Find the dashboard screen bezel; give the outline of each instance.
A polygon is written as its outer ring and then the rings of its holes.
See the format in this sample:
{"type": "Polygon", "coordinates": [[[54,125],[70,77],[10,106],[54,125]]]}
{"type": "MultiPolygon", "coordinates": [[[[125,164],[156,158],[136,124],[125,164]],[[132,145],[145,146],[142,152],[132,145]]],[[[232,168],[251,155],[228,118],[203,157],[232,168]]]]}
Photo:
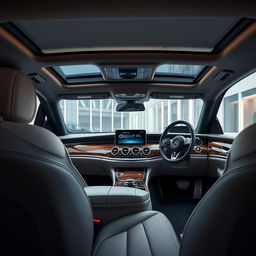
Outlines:
{"type": "Polygon", "coordinates": [[[139,146],[146,145],[147,143],[147,139],[146,130],[140,129],[136,129],[138,130],[116,130],[115,133],[115,144],[121,146],[139,146]],[[121,133],[126,133],[124,132],[140,133],[144,135],[144,142],[142,143],[118,143],[118,137],[120,134],[121,133]]]}

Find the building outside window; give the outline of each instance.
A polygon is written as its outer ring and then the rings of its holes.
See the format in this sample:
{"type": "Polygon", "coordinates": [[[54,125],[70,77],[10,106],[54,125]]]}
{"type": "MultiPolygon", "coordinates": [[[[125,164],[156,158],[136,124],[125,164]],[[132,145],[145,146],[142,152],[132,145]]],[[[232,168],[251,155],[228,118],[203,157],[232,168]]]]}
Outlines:
{"type": "Polygon", "coordinates": [[[60,100],[60,106],[67,129],[72,133],[104,132],[112,132],[118,129],[145,129],[151,133],[161,133],[170,123],[183,118],[188,121],[191,119],[195,127],[196,127],[201,111],[200,106],[202,109],[202,100],[200,99],[186,100],[188,99],[180,100],[150,99],[149,101],[144,103],[145,107],[145,111],[133,112],[116,112],[117,101],[110,99],[91,100],[60,100]],[[198,106],[197,111],[197,117],[190,115],[194,115],[193,109],[194,109],[193,105],[198,106]],[[192,101],[192,111],[189,111],[189,101],[192,101]]]}
{"type": "Polygon", "coordinates": [[[219,110],[218,114],[218,118],[223,129],[224,133],[236,135],[239,132],[248,126],[256,122],[256,73],[253,73],[240,81],[233,86],[227,91],[221,104],[219,110]]]}
{"type": "Polygon", "coordinates": [[[238,94],[234,94],[236,95],[229,96],[224,98],[224,130],[227,132],[238,132],[238,94]]]}
{"type": "MultiPolygon", "coordinates": [[[[150,133],[160,133],[171,123],[177,120],[182,119],[190,122],[196,128],[204,102],[200,99],[168,99],[152,99],[144,103],[146,111],[140,112],[115,112],[117,101],[109,99],[96,100],[60,100],[60,108],[63,114],[63,118],[67,128],[71,133],[106,132],[113,132],[117,129],[145,129],[150,133]]],[[[256,123],[256,73],[253,73],[230,88],[225,95],[221,104],[217,115],[224,132],[228,134],[236,134],[249,125],[256,123]]]]}

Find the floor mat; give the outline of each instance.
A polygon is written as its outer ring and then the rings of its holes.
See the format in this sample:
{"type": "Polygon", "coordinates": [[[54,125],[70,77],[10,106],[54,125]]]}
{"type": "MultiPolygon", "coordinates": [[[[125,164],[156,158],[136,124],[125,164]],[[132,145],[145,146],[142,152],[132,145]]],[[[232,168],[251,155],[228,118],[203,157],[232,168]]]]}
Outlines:
{"type": "Polygon", "coordinates": [[[197,202],[192,202],[190,203],[164,203],[156,205],[155,204],[154,210],[160,211],[161,212],[166,215],[172,224],[174,229],[176,233],[180,240],[180,234],[182,234],[187,221],[197,204],[197,202]]]}
{"type": "MultiPolygon", "coordinates": [[[[179,189],[176,184],[178,177],[166,177],[162,178],[152,178],[149,184],[149,188],[151,196],[153,210],[159,211],[166,215],[172,224],[177,235],[180,240],[180,234],[182,234],[185,227],[186,223],[197,204],[198,204],[199,200],[193,198],[194,178],[188,179],[190,184],[188,188],[184,190],[179,189]]],[[[209,181],[209,180],[203,183],[207,184],[207,189],[204,187],[205,193],[208,188],[213,184],[215,180],[209,181]]]]}

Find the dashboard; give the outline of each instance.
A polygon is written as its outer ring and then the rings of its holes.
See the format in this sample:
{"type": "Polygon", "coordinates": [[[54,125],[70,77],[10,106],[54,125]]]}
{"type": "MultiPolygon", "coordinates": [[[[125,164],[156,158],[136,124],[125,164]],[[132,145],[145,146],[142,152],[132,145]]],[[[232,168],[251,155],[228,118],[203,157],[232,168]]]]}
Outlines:
{"type": "MultiPolygon", "coordinates": [[[[69,143],[65,143],[69,153],[72,156],[89,156],[113,159],[117,158],[124,159],[148,159],[161,158],[159,148],[159,142],[160,135],[156,135],[146,134],[146,130],[117,130],[114,135],[109,135],[105,137],[96,137],[87,142],[69,143]]],[[[211,138],[207,135],[201,135],[197,134],[195,144],[191,153],[191,156],[211,156],[215,157],[226,158],[231,145],[232,141],[227,141],[217,137],[215,138],[211,138]]]]}
{"type": "MultiPolygon", "coordinates": [[[[119,131],[114,134],[102,134],[78,135],[66,136],[61,138],[69,153],[73,163],[82,175],[95,175],[108,176],[112,177],[114,181],[113,185],[130,185],[123,181],[122,177],[136,180],[136,186],[147,188],[147,180],[153,176],[175,175],[182,176],[205,176],[218,177],[218,170],[223,170],[228,153],[232,145],[233,139],[220,135],[196,134],[196,140],[188,161],[183,161],[177,164],[171,164],[163,160],[159,150],[159,141],[161,134],[145,134],[145,139],[143,133],[134,130],[127,132],[127,130],[119,131]],[[143,181],[138,180],[143,176],[143,181]],[[121,137],[117,138],[121,133],[121,137]]],[[[181,134],[186,137],[189,134],[181,134]]],[[[171,134],[174,136],[179,134],[171,134]]]]}

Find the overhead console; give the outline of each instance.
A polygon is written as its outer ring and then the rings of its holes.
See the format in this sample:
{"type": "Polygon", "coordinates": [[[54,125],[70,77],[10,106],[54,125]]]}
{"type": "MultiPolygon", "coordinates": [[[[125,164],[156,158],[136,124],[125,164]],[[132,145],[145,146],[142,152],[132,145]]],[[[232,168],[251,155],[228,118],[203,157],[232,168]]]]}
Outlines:
{"type": "Polygon", "coordinates": [[[104,67],[103,70],[103,75],[106,81],[107,80],[152,80],[154,75],[154,70],[155,70],[154,66],[112,66],[110,67],[104,67]]]}

